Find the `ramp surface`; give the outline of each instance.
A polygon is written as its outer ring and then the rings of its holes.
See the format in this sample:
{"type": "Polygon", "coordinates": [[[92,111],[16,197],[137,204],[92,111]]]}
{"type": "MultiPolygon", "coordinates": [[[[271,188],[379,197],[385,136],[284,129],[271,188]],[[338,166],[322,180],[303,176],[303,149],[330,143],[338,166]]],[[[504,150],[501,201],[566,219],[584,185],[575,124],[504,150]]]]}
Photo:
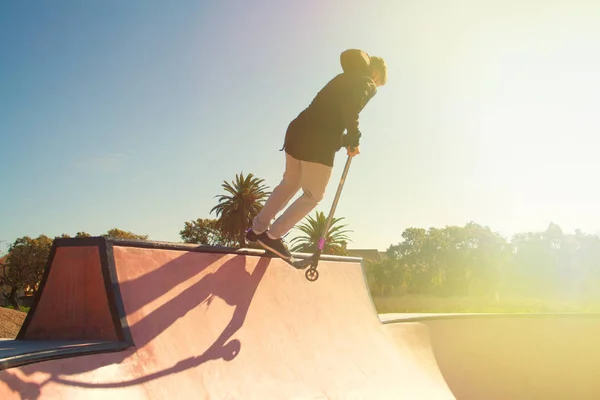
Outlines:
{"type": "Polygon", "coordinates": [[[405,346],[399,346],[378,319],[366,286],[361,264],[355,260],[330,258],[319,263],[320,279],[315,282],[306,281],[303,271],[296,270],[280,260],[263,257],[261,252],[142,242],[91,239],[57,239],[45,278],[45,286],[19,335],[24,344],[34,337],[39,340],[69,340],[84,342],[115,343],[113,347],[95,354],[58,356],[52,352],[45,358],[28,357],[15,366],[6,361],[0,375],[0,399],[104,399],[108,397],[146,399],[198,398],[212,399],[455,399],[433,362],[405,346]],[[86,299],[85,288],[92,288],[93,299],[86,299]],[[70,312],[59,309],[66,304],[70,312]]]}
{"type": "Polygon", "coordinates": [[[424,349],[423,362],[435,362],[455,396],[462,400],[529,400],[533,399],[556,400],[600,400],[600,314],[493,314],[464,314],[380,315],[392,335],[400,341],[399,345],[407,345],[412,349],[424,349]],[[416,324],[424,330],[417,336],[417,341],[407,337],[408,327],[416,324]],[[417,343],[428,336],[427,344],[417,343]],[[435,361],[429,355],[432,349],[435,353],[435,361]]]}

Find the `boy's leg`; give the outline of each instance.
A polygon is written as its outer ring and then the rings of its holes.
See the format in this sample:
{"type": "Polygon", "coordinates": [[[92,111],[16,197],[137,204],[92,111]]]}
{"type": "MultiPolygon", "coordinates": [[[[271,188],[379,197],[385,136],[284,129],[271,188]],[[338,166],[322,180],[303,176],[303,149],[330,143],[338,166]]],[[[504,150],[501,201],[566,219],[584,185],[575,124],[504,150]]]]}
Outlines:
{"type": "Polygon", "coordinates": [[[275,215],[284,208],[301,187],[301,162],[286,153],[286,167],[283,175],[283,179],[270,195],[262,209],[253,221],[252,229],[256,234],[260,234],[266,231],[275,215]]]}
{"type": "Polygon", "coordinates": [[[280,239],[315,208],[323,198],[332,172],[332,167],[317,163],[301,161],[301,186],[304,192],[272,225],[267,233],[271,238],[280,239]]]}

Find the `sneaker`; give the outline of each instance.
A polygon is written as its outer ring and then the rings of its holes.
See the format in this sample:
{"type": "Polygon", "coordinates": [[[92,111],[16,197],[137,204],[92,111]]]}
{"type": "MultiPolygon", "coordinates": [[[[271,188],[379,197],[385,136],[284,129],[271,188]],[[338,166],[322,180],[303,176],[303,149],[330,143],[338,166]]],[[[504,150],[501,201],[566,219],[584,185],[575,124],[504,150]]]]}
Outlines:
{"type": "Polygon", "coordinates": [[[290,252],[286,246],[281,239],[272,239],[265,233],[258,235],[258,242],[262,247],[271,252],[284,259],[288,260],[292,258],[292,256],[290,252]]]}
{"type": "Polygon", "coordinates": [[[251,228],[249,228],[246,232],[246,233],[245,237],[247,241],[252,242],[257,242],[259,235],[251,228]]]}

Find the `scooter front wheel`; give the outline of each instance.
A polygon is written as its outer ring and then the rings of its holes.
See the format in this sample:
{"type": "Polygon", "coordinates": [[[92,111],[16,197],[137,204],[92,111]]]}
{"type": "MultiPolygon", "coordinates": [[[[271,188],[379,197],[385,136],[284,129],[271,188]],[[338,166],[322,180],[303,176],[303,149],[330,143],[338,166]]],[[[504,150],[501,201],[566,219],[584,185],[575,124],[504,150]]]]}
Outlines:
{"type": "Polygon", "coordinates": [[[312,282],[316,281],[319,277],[319,273],[316,268],[309,268],[305,273],[306,279],[312,282]]]}

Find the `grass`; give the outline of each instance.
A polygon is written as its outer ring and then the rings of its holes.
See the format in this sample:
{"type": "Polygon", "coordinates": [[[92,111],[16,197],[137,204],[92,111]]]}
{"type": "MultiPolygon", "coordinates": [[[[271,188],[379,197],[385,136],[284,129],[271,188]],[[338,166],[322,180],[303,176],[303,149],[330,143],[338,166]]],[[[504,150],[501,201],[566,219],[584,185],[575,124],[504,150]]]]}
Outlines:
{"type": "MultiPolygon", "coordinates": [[[[31,307],[20,306],[19,312],[20,311],[27,313],[29,312],[30,308],[31,307]]],[[[12,306],[0,306],[0,307],[10,309],[16,309],[12,306]]]]}
{"type": "Polygon", "coordinates": [[[404,295],[402,296],[380,297],[373,298],[378,313],[600,313],[600,300],[576,301],[519,297],[505,298],[498,301],[491,297],[438,297],[426,295],[404,295]]]}

